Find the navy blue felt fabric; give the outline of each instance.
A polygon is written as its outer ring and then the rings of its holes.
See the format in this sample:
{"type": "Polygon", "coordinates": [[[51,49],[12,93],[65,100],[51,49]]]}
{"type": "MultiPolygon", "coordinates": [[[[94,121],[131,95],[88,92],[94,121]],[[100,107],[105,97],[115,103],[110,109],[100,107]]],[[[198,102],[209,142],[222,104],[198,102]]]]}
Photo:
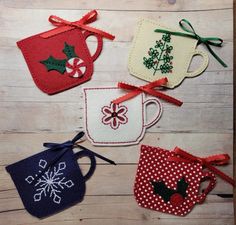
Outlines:
{"type": "Polygon", "coordinates": [[[114,164],[115,163],[81,146],[83,150],[76,153],[73,152],[73,146],[62,146],[60,149],[60,143],[58,149],[48,149],[30,157],[15,163],[6,167],[6,169],[10,174],[19,193],[25,207],[28,212],[33,215],[40,218],[53,214],[83,200],[85,192],[85,182],[93,173],[96,167],[96,163],[95,156],[97,156],[104,159],[110,163],[114,164]],[[89,157],[91,161],[91,166],[86,175],[83,175],[79,166],[77,159],[85,156],[89,157]]]}

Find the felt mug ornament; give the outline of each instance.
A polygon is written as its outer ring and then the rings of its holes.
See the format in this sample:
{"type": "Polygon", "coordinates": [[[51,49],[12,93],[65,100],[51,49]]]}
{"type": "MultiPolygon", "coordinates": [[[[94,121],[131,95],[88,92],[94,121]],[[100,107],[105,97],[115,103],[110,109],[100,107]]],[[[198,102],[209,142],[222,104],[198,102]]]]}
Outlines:
{"type": "Polygon", "coordinates": [[[93,72],[93,64],[100,54],[102,50],[103,42],[102,37],[113,40],[114,36],[103,31],[86,25],[97,20],[97,11],[93,10],[79,20],[74,22],[70,22],[56,16],[50,16],[49,20],[56,28],[27,38],[19,41],[17,43],[23,54],[31,74],[35,83],[39,89],[48,94],[54,94],[79,85],[91,79],[93,72]],[[90,36],[94,36],[97,40],[97,46],[95,53],[91,54],[86,42],[86,39],[90,36]]]}
{"type": "Polygon", "coordinates": [[[227,164],[230,158],[227,154],[215,155],[204,158],[194,156],[183,150],[177,147],[172,152],[158,147],[143,145],[141,147],[140,157],[135,180],[134,191],[135,198],[138,204],[142,207],[166,213],[183,216],[191,211],[195,204],[200,204],[204,202],[208,193],[213,189],[216,184],[216,175],[220,176],[225,181],[234,186],[235,184],[234,180],[212,165],[220,165],[227,164]],[[209,182],[207,188],[201,193],[199,193],[201,183],[208,180],[209,182]]]}
{"type": "Polygon", "coordinates": [[[85,182],[91,177],[95,170],[96,166],[96,161],[95,157],[98,157],[112,164],[116,164],[114,162],[76,143],[85,133],[81,132],[72,140],[61,144],[55,143],[44,143],[44,146],[49,148],[48,149],[32,156],[10,165],[5,168],[11,176],[27,211],[34,216],[41,218],[51,215],[77,203],[82,201],[85,193],[86,187],[85,182]],[[82,157],[88,157],[92,163],[88,171],[84,176],[82,173],[79,165],[77,159],[82,157]],[[72,149],[77,146],[81,151],[74,153],[72,149]]]}
{"type": "Polygon", "coordinates": [[[133,41],[128,61],[128,66],[130,74],[147,81],[152,81],[164,77],[168,77],[168,83],[165,85],[170,88],[174,88],[183,81],[185,77],[194,77],[199,75],[207,68],[209,59],[207,54],[203,51],[196,48],[199,44],[203,43],[214,57],[226,68],[226,65],[213,51],[210,46],[211,45],[218,47],[222,47],[223,40],[219,38],[215,37],[204,38],[197,35],[189,21],[182,19],[179,23],[184,32],[180,31],[175,31],[160,24],[155,21],[146,19],[142,19],[138,24],[137,30],[133,41]],[[196,55],[202,56],[202,64],[195,70],[189,73],[188,69],[191,63],[192,59],[196,55]]]}
{"type": "MultiPolygon", "coordinates": [[[[84,88],[85,112],[85,130],[87,137],[92,143],[94,145],[130,145],[139,143],[143,137],[146,129],[152,126],[160,119],[162,112],[162,106],[160,102],[157,98],[145,97],[144,93],[153,94],[155,97],[155,94],[159,96],[160,92],[152,89],[154,87],[166,82],[164,79],[163,80],[154,82],[145,87],[137,87],[123,83],[121,83],[116,87],[84,88]],[[156,106],[155,114],[147,121],[147,104],[152,104],[156,106]],[[129,86],[130,93],[126,94],[125,90],[122,89],[127,87],[125,86],[129,86]],[[133,92],[130,86],[132,86],[134,90],[133,92]],[[141,90],[145,88],[145,92],[141,90]],[[149,86],[153,84],[153,87],[149,86]],[[129,97],[131,93],[132,97],[129,97]]],[[[163,95],[170,101],[175,98],[160,93],[163,95]]],[[[182,103],[175,99],[175,105],[177,101],[180,105],[182,103]]]]}

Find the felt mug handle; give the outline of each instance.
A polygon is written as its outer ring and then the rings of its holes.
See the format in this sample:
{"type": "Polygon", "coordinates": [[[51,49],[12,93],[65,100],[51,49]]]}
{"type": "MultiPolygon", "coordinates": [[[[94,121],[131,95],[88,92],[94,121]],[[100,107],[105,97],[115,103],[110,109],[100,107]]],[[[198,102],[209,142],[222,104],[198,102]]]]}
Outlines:
{"type": "Polygon", "coordinates": [[[87,173],[85,174],[87,175],[83,175],[85,181],[87,181],[93,174],[96,168],[96,161],[95,157],[91,152],[84,150],[77,152],[74,154],[75,159],[78,160],[80,158],[84,157],[88,157],[90,159],[91,163],[91,165],[87,173]]]}
{"type": "Polygon", "coordinates": [[[199,68],[194,71],[190,72],[187,72],[186,75],[188,77],[194,77],[201,74],[207,67],[209,62],[209,58],[207,54],[208,53],[206,53],[203,51],[196,49],[195,50],[192,55],[192,57],[193,59],[193,56],[200,55],[203,59],[203,61],[199,68]]]}
{"type": "Polygon", "coordinates": [[[148,99],[143,103],[145,112],[145,118],[147,114],[147,105],[150,104],[155,104],[157,108],[157,112],[156,113],[153,117],[149,122],[145,121],[144,127],[146,128],[150,127],[156,123],[160,118],[162,113],[162,105],[158,99],[155,99],[152,98],[148,99]]]}
{"type": "Polygon", "coordinates": [[[204,192],[197,197],[197,201],[200,205],[201,204],[204,202],[207,195],[210,191],[212,191],[216,183],[216,179],[215,175],[211,172],[207,171],[208,172],[203,172],[202,179],[201,177],[201,182],[203,182],[207,180],[209,180],[210,181],[207,187],[207,188],[203,191],[204,192]]]}
{"type": "Polygon", "coordinates": [[[85,40],[85,42],[88,37],[93,35],[94,36],[97,38],[97,48],[94,54],[91,56],[93,61],[95,61],[98,57],[100,54],[102,50],[103,44],[103,40],[101,35],[94,33],[93,33],[89,31],[85,31],[83,35],[84,35],[85,40]]]}

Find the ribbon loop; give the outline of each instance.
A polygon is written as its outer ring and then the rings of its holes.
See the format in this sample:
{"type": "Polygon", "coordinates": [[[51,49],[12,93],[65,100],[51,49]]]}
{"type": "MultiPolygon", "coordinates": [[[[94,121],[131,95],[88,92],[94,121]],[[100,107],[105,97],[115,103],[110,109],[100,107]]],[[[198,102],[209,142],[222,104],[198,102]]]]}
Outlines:
{"type": "Polygon", "coordinates": [[[175,35],[177,36],[188,37],[198,40],[198,41],[197,45],[202,44],[200,43],[205,44],[205,45],[209,51],[213,56],[223,67],[227,67],[227,66],[219,56],[217,56],[215,52],[211,49],[210,45],[218,47],[222,47],[223,41],[221,38],[215,37],[202,37],[196,33],[193,27],[189,21],[185,19],[183,19],[179,21],[179,24],[183,31],[187,32],[188,33],[177,32],[161,29],[156,29],[155,32],[159,32],[164,33],[175,35]],[[188,29],[187,27],[188,25],[188,29]]]}
{"type": "Polygon", "coordinates": [[[195,162],[199,163],[203,166],[207,168],[213,172],[215,174],[219,176],[224,180],[229,183],[233,186],[235,186],[235,181],[230,177],[218,169],[213,166],[214,165],[223,165],[228,164],[230,158],[228,154],[223,154],[215,155],[203,158],[192,155],[189,153],[177,147],[173,150],[173,151],[175,155],[168,158],[168,161],[181,162],[190,162],[188,163],[195,162]]]}
{"type": "Polygon", "coordinates": [[[87,24],[89,24],[97,20],[97,16],[98,14],[96,10],[92,10],[81,18],[80,20],[73,22],[68,21],[61,18],[57,16],[53,15],[50,16],[48,20],[49,20],[50,24],[51,22],[54,26],[58,27],[57,28],[47,31],[41,34],[40,36],[44,38],[47,38],[58,34],[64,32],[77,28],[83,29],[100,35],[104,37],[105,38],[112,40],[116,37],[115,36],[96,28],[88,26],[87,24]]]}
{"type": "Polygon", "coordinates": [[[184,103],[180,101],[155,89],[157,87],[159,87],[167,83],[168,81],[167,77],[160,79],[143,86],[138,87],[133,85],[128,84],[121,82],[118,83],[118,88],[129,90],[130,90],[130,92],[112,101],[114,104],[118,104],[122,102],[126,101],[142,93],[142,92],[148,94],[162,99],[166,101],[174,104],[178,106],[180,106],[184,103]]]}

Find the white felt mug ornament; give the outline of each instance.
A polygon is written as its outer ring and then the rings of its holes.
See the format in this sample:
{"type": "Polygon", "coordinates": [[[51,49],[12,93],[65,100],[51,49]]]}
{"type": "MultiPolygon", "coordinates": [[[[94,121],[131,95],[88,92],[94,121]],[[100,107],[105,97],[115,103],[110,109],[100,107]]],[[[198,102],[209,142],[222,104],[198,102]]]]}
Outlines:
{"type": "Polygon", "coordinates": [[[117,104],[112,103],[113,100],[125,94],[124,90],[114,87],[103,87],[101,88],[84,88],[85,110],[85,130],[87,137],[92,143],[94,145],[130,145],[139,143],[144,135],[146,128],[150,127],[156,123],[160,119],[162,112],[162,106],[158,99],[154,98],[145,98],[143,93],[127,101],[117,104]],[[147,120],[147,104],[154,104],[156,107],[156,112],[151,118],[147,120]]]}
{"type": "Polygon", "coordinates": [[[133,42],[128,61],[128,67],[130,74],[131,74],[139,78],[150,82],[164,77],[168,77],[168,82],[165,86],[173,88],[181,83],[185,77],[194,77],[199,75],[207,68],[209,59],[207,54],[203,51],[196,49],[198,40],[181,36],[173,35],[160,32],[155,32],[156,29],[173,31],[172,29],[165,27],[154,21],[146,19],[143,19],[138,23],[138,27],[133,42]],[[196,55],[201,56],[203,60],[200,66],[195,70],[189,73],[188,69],[191,63],[192,59],[196,55]]]}

